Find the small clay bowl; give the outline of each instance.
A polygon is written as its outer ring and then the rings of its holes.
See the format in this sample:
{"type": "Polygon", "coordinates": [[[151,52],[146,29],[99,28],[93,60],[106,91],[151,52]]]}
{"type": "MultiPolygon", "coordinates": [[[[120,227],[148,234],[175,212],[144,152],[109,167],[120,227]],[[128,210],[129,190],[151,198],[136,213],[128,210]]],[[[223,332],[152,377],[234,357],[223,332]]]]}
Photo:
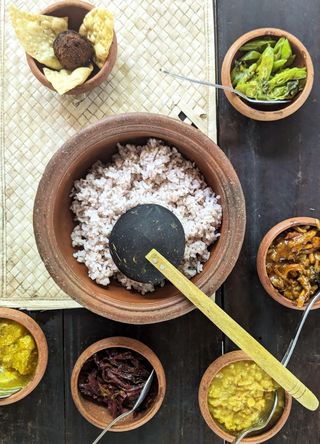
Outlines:
{"type": "Polygon", "coordinates": [[[38,363],[32,380],[23,388],[18,392],[7,398],[0,399],[0,406],[12,404],[28,396],[39,384],[46,370],[48,359],[48,350],[46,338],[41,328],[31,317],[20,311],[14,309],[4,308],[0,308],[0,319],[6,319],[14,321],[26,328],[30,333],[34,339],[37,346],[38,354],[38,363]]]}
{"type": "Polygon", "coordinates": [[[103,119],[79,132],[65,143],[52,158],[46,168],[39,185],[34,206],[34,231],[39,252],[51,276],[64,291],[82,305],[100,315],[118,321],[136,324],[153,323],[175,318],[194,310],[194,305],[173,286],[169,283],[144,296],[136,291],[129,291],[113,279],[108,287],[99,285],[89,277],[87,267],[74,258],[71,236],[75,223],[70,207],[72,201],[70,194],[75,180],[85,177],[90,167],[98,160],[110,162],[113,154],[117,151],[117,143],[145,144],[150,137],[163,140],[170,146],[174,146],[186,158],[194,162],[216,194],[220,195],[223,212],[223,217],[219,239],[212,245],[210,259],[204,264],[203,271],[195,276],[191,281],[209,296],[219,288],[228,276],[236,263],[243,241],[245,226],[245,204],[240,182],[230,162],[226,156],[212,140],[191,126],[169,117],[146,113],[128,113],[103,119]]]}
{"type": "MultiPolygon", "coordinates": [[[[257,269],[260,281],[267,293],[275,300],[286,307],[297,310],[305,310],[306,306],[298,307],[295,303],[284,296],[272,285],[266,270],[266,258],[268,250],[275,238],[283,232],[295,226],[306,225],[317,226],[317,219],[309,217],[294,217],[280,222],[268,231],[262,240],[259,247],[257,257],[257,269]]],[[[320,300],[313,305],[312,309],[320,309],[320,300]]]]}
{"type": "Polygon", "coordinates": [[[238,96],[228,91],[224,92],[231,105],[242,114],[254,120],[267,121],[273,121],[282,119],[289,116],[299,109],[304,103],[308,97],[312,88],[314,77],[314,70],[312,61],[309,53],[300,40],[288,32],[281,29],[273,28],[259,28],[251,31],[243,35],[234,42],[227,52],[223,61],[221,73],[221,81],[224,86],[232,86],[231,79],[231,72],[234,66],[234,62],[243,54],[238,50],[241,46],[250,41],[257,38],[261,38],[269,36],[273,36],[277,38],[286,37],[290,42],[293,52],[297,56],[291,67],[307,67],[307,73],[306,84],[304,88],[289,104],[269,105],[253,105],[243,100],[238,96]]]}
{"type": "Polygon", "coordinates": [[[79,411],[85,419],[98,428],[104,429],[113,419],[109,413],[106,407],[97,404],[83,397],[78,388],[78,379],[82,368],[85,362],[95,353],[109,348],[121,348],[133,350],[143,356],[150,364],[155,371],[153,383],[157,383],[157,395],[152,405],[148,410],[129,416],[112,427],[110,431],[117,432],[122,432],[132,430],[141,426],[150,420],[159,410],[163,402],[166,390],[166,380],[164,370],[160,361],[156,355],[151,349],[141,342],[137,340],[125,337],[110,337],[112,338],[103,339],[89,346],[79,357],[73,369],[71,380],[71,390],[73,399],[76,406],[79,411]]]}
{"type": "MultiPolygon", "coordinates": [[[[227,442],[233,442],[235,435],[232,435],[223,429],[219,424],[211,415],[208,405],[208,393],[210,385],[213,379],[222,368],[232,363],[240,361],[252,361],[243,351],[239,350],[224,354],[213,362],[210,365],[205,372],[200,383],[198,395],[199,406],[203,417],[208,426],[219,436],[227,442]]],[[[277,422],[268,430],[261,434],[245,438],[240,442],[247,443],[253,443],[258,444],[267,441],[277,434],[285,424],[290,414],[292,403],[292,397],[285,391],[285,399],[283,411],[277,422]]]]}
{"type": "MultiPolygon", "coordinates": [[[[59,17],[68,17],[68,28],[72,30],[78,31],[86,14],[96,6],[83,1],[70,0],[68,1],[58,2],[51,5],[41,11],[41,14],[59,17]]],[[[83,84],[76,87],[64,94],[69,95],[77,95],[89,92],[90,91],[101,84],[108,76],[111,72],[115,63],[117,56],[117,41],[115,31],[114,34],[113,41],[111,45],[109,55],[105,63],[101,69],[94,65],[94,69],[90,76],[83,84]]],[[[55,91],[52,85],[46,78],[43,73],[43,65],[26,53],[26,58],[29,66],[34,76],[45,86],[51,90],[55,91]]]]}

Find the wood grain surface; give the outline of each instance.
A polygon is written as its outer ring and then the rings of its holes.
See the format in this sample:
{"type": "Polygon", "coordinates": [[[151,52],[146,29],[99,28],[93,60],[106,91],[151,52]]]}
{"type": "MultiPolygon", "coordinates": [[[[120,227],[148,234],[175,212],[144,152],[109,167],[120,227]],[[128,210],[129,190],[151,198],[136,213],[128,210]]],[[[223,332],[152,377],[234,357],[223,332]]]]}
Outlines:
{"type": "MultiPolygon", "coordinates": [[[[235,111],[223,95],[219,95],[218,125],[219,131],[219,144],[231,160],[240,178],[246,196],[248,225],[242,254],[234,271],[222,288],[222,301],[218,300],[231,315],[277,357],[282,357],[301,314],[281,306],[270,298],[259,283],[255,263],[258,245],[266,231],[277,222],[292,216],[319,216],[320,161],[319,156],[320,136],[319,125],[320,107],[318,99],[320,91],[318,68],[320,64],[319,46],[320,24],[320,0],[298,1],[294,0],[218,0],[216,9],[218,28],[218,49],[219,67],[228,48],[241,34],[257,27],[270,26],[283,28],[297,36],[309,50],[315,66],[315,83],[310,97],[305,105],[294,115],[282,121],[269,123],[251,121],[235,111]]],[[[202,375],[209,364],[221,354],[221,333],[200,313],[195,311],[179,319],[148,326],[132,326],[109,321],[84,310],[72,310],[63,312],[33,313],[32,317],[37,320],[47,336],[49,349],[49,363],[47,373],[38,388],[27,398],[19,403],[0,409],[0,444],[84,444],[92,442],[99,432],[81,417],[72,402],[69,382],[73,365],[85,347],[102,338],[115,335],[129,336],[143,341],[157,353],[165,368],[167,379],[167,394],[160,412],[147,425],[129,433],[110,434],[103,440],[112,444],[222,444],[222,440],[213,434],[202,419],[197,402],[198,386],[202,375]]],[[[289,366],[316,394],[320,395],[320,352],[318,339],[320,335],[320,309],[310,315],[289,366]]],[[[289,420],[280,433],[270,441],[274,444],[318,444],[320,440],[320,411],[310,412],[295,402],[289,420]]],[[[226,350],[232,350],[236,347],[226,339],[226,350]]]]}
{"type": "MultiPolygon", "coordinates": [[[[219,144],[231,160],[240,178],[246,199],[247,211],[247,230],[243,249],[236,268],[223,287],[224,306],[228,313],[253,335],[278,358],[282,358],[297,323],[300,319],[301,313],[285,308],[271,299],[263,289],[258,279],[255,262],[258,246],[264,235],[274,224],[292,216],[304,216],[319,217],[320,207],[318,192],[320,185],[318,145],[320,141],[319,122],[320,111],[319,94],[319,70],[320,56],[317,38],[320,32],[320,1],[308,0],[303,8],[299,0],[217,0],[219,67],[229,46],[242,34],[255,28],[267,26],[283,28],[298,37],[308,49],[316,67],[314,87],[308,100],[300,110],[286,119],[276,122],[257,122],[247,119],[232,108],[222,95],[219,99],[219,144]]],[[[320,380],[316,376],[320,368],[320,350],[319,346],[320,324],[320,310],[310,314],[288,368],[293,370],[319,397],[320,391],[320,380]]],[[[274,444],[296,444],[305,443],[316,444],[320,442],[320,410],[311,413],[294,402],[289,420],[280,433],[270,441],[274,444]]],[[[235,345],[226,340],[226,351],[233,350],[235,345]]]]}

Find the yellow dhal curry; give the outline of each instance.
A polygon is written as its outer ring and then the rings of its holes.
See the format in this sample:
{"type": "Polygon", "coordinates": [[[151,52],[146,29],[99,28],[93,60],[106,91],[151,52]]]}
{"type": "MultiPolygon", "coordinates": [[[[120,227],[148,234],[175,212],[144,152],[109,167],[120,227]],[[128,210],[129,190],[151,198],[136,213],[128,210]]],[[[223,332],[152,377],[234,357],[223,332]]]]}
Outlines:
{"type": "MultiPolygon", "coordinates": [[[[274,397],[274,393],[279,387],[272,378],[265,373],[258,365],[250,361],[240,361],[228,365],[218,372],[218,373],[212,381],[208,393],[208,404],[211,415],[223,428],[232,433],[241,431],[257,423],[262,416],[271,409],[274,397]]],[[[279,397],[278,405],[273,420],[277,419],[282,411],[284,406],[284,392],[282,389],[278,391],[279,397]]]]}
{"type": "Polygon", "coordinates": [[[0,389],[9,389],[26,386],[33,376],[38,360],[38,354],[36,345],[34,339],[26,329],[21,325],[15,322],[4,319],[0,319],[0,389]]]}

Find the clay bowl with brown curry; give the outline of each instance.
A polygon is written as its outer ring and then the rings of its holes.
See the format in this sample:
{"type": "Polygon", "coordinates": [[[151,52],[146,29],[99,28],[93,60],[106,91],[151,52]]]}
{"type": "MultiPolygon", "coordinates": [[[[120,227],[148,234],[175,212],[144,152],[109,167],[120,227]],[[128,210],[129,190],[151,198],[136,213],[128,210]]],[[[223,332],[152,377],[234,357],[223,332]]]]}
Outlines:
{"type": "MultiPolygon", "coordinates": [[[[309,217],[295,217],[282,221],[269,230],[261,242],[257,256],[257,269],[260,280],[264,288],[272,298],[286,307],[298,310],[304,310],[308,302],[312,297],[320,288],[320,220],[309,217]]],[[[320,300],[313,307],[314,310],[320,308],[320,300]]]]}

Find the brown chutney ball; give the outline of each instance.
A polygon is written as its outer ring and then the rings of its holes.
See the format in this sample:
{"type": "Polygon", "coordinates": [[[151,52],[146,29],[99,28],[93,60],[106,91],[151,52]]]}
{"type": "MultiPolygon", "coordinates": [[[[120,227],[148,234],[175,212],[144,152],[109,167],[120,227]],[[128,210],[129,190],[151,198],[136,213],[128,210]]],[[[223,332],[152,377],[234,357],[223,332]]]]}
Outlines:
{"type": "Polygon", "coordinates": [[[73,70],[79,67],[87,66],[94,54],[94,50],[92,45],[85,37],[80,35],[78,32],[72,30],[68,30],[58,34],[53,43],[54,54],[62,65],[62,67],[68,70],[73,70]]]}

